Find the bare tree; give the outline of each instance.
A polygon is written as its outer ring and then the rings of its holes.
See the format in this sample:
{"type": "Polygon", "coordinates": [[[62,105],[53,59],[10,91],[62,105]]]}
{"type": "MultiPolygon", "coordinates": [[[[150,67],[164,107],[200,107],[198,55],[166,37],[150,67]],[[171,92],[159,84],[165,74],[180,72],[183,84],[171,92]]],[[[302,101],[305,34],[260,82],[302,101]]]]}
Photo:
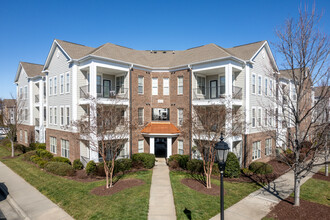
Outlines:
{"type": "Polygon", "coordinates": [[[316,13],[314,6],[310,13],[306,6],[303,10],[299,10],[299,18],[295,20],[291,18],[287,19],[284,26],[275,31],[279,40],[275,45],[278,52],[283,58],[283,67],[286,71],[281,71],[280,77],[286,77],[291,84],[285,85],[279,78],[276,93],[274,100],[278,109],[276,113],[277,128],[274,137],[277,141],[277,147],[281,149],[280,159],[290,165],[294,172],[294,206],[300,206],[300,182],[311,170],[317,164],[320,154],[324,149],[326,137],[329,133],[329,121],[318,123],[323,111],[317,112],[326,97],[329,97],[329,39],[327,35],[322,33],[318,28],[321,16],[316,13]],[[312,87],[322,86],[319,92],[318,99],[312,101],[312,87]]]}
{"type": "Polygon", "coordinates": [[[183,130],[183,134],[188,137],[189,133],[189,130],[191,130],[192,137],[195,145],[202,158],[203,162],[203,167],[204,175],[206,178],[206,187],[211,189],[211,178],[212,170],[215,160],[215,152],[214,148],[215,144],[219,141],[221,133],[223,133],[225,137],[234,136],[242,134],[243,124],[242,120],[241,111],[237,109],[232,109],[223,105],[213,105],[211,106],[193,106],[193,112],[191,118],[186,120],[183,127],[189,128],[191,129],[183,130]],[[226,131],[226,123],[232,121],[233,126],[230,126],[226,131]]]}
{"type": "Polygon", "coordinates": [[[2,120],[0,121],[0,125],[11,143],[11,157],[15,156],[14,142],[16,141],[18,128],[22,123],[24,119],[23,116],[28,113],[26,112],[23,114],[24,101],[18,97],[18,99],[4,99],[0,100],[1,111],[2,115],[2,120]]]}
{"type": "Polygon", "coordinates": [[[81,119],[73,123],[78,129],[83,139],[89,141],[89,147],[100,155],[104,164],[104,169],[106,176],[106,188],[111,188],[113,185],[113,177],[115,165],[115,161],[118,157],[128,139],[131,125],[125,116],[125,111],[127,107],[119,104],[106,105],[104,104],[99,104],[97,99],[90,99],[89,114],[85,114],[81,119]]]}

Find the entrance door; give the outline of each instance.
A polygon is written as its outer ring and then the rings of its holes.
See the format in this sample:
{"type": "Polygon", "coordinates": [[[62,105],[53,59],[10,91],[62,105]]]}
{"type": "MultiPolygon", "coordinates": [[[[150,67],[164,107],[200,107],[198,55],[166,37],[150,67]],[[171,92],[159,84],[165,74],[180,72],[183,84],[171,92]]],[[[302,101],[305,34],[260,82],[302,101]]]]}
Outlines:
{"type": "Polygon", "coordinates": [[[158,157],[167,157],[167,138],[155,138],[155,156],[158,157]]]}
{"type": "Polygon", "coordinates": [[[109,80],[103,80],[103,96],[104,98],[108,98],[110,97],[111,85],[111,81],[109,80]]]}
{"type": "Polygon", "coordinates": [[[212,99],[217,98],[217,93],[218,95],[217,88],[218,90],[217,85],[217,80],[213,80],[211,81],[210,82],[210,98],[212,99]]]}

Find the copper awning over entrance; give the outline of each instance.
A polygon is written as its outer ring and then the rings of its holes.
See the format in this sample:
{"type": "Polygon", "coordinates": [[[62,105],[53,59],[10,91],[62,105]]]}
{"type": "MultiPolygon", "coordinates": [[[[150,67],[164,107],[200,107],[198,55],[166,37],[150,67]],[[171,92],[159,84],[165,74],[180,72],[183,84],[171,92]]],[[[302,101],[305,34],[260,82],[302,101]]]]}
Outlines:
{"type": "Polygon", "coordinates": [[[151,122],[145,126],[141,131],[142,134],[151,135],[155,135],[159,134],[166,135],[166,134],[171,135],[179,135],[180,133],[180,131],[176,126],[169,122],[151,122]]]}

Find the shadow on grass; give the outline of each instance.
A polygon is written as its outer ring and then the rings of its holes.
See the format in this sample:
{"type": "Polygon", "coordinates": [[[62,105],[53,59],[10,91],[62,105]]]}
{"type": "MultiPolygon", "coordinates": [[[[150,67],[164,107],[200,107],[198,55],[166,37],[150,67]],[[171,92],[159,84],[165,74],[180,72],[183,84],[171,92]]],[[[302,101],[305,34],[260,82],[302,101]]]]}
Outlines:
{"type": "Polygon", "coordinates": [[[191,211],[186,208],[185,208],[183,212],[184,212],[184,213],[187,217],[189,220],[193,219],[192,218],[191,215],[191,211]]]}

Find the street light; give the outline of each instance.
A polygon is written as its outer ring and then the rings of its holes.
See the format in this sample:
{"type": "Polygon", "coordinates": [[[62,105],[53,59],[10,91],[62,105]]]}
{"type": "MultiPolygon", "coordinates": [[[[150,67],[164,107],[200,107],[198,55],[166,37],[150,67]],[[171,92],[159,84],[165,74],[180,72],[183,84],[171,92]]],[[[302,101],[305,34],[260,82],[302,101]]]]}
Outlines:
{"type": "Polygon", "coordinates": [[[221,202],[221,220],[224,220],[224,196],[223,179],[223,173],[225,169],[227,156],[230,148],[229,148],[227,143],[222,140],[224,140],[223,135],[221,132],[220,142],[215,143],[216,157],[221,176],[221,190],[220,194],[221,202]]]}

